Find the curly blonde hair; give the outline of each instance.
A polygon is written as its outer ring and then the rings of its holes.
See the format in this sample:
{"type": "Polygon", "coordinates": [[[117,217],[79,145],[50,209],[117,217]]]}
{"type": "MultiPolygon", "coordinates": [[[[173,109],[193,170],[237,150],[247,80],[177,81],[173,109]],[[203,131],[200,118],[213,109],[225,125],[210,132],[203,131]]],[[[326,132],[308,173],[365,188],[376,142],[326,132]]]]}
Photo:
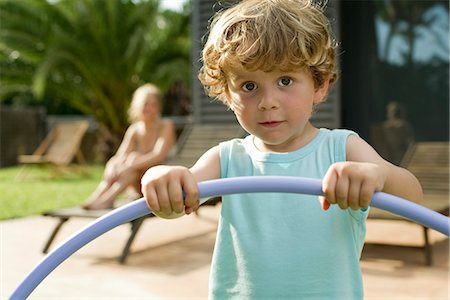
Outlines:
{"type": "Polygon", "coordinates": [[[309,70],[313,78],[316,89],[321,87],[327,79],[331,84],[335,82],[337,77],[335,48],[336,44],[332,36],[329,21],[323,13],[323,6],[316,4],[311,0],[245,0],[216,14],[210,24],[209,35],[202,52],[203,65],[198,76],[208,95],[217,98],[228,105],[226,94],[228,88],[226,71],[239,66],[250,71],[261,70],[267,72],[276,69],[287,71],[302,69],[309,70]]]}
{"type": "Polygon", "coordinates": [[[162,94],[159,88],[152,84],[148,83],[139,87],[134,91],[132,99],[130,106],[128,110],[128,117],[130,122],[135,122],[141,119],[142,110],[144,106],[147,99],[148,95],[152,95],[156,97],[158,101],[159,106],[161,106],[162,94]]]}

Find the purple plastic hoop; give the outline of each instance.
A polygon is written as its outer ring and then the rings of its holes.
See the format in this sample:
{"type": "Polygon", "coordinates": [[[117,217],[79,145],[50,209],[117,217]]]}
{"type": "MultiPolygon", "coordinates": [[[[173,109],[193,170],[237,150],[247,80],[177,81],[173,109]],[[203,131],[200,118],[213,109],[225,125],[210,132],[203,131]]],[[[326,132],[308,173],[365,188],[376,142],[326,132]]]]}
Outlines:
{"type": "MultiPolygon", "coordinates": [[[[115,227],[151,213],[144,199],[142,198],[129,204],[114,210],[93,222],[70,237],[48,254],[42,260],[26,277],[13,293],[9,299],[26,299],[40,283],[58,266],[72,254],[94,239],[115,227]]],[[[206,202],[207,198],[223,195],[243,193],[266,192],[295,193],[318,195],[322,195],[321,180],[297,177],[275,176],[254,176],[252,177],[240,177],[212,180],[199,183],[199,191],[202,203],[206,202]]],[[[411,220],[449,236],[450,224],[449,218],[432,210],[407,200],[381,192],[376,192],[372,199],[371,206],[385,210],[411,220]]]]}

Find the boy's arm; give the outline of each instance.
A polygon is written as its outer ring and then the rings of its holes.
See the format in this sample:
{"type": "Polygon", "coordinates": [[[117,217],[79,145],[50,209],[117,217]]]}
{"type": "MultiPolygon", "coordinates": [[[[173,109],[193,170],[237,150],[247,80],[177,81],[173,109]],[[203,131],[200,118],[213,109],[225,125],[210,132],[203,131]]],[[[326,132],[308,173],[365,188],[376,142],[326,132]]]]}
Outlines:
{"type": "Polygon", "coordinates": [[[215,146],[203,154],[194,165],[190,169],[196,180],[198,182],[220,178],[220,165],[219,146],[215,146]]]}
{"type": "MultiPolygon", "coordinates": [[[[383,159],[369,144],[359,137],[355,135],[348,136],[346,151],[347,161],[333,164],[328,170],[323,181],[323,189],[327,202],[333,204],[337,204],[344,209],[349,207],[353,209],[364,208],[368,207],[374,192],[381,191],[391,194],[416,202],[421,202],[423,197],[420,183],[414,175],[407,170],[396,166],[383,159]]],[[[326,208],[325,202],[321,201],[325,210],[326,208]]]]}
{"type": "Polygon", "coordinates": [[[421,185],[416,177],[411,172],[404,168],[399,167],[385,160],[365,141],[359,137],[352,135],[348,137],[347,148],[347,161],[364,162],[374,163],[382,167],[386,175],[384,185],[381,191],[416,202],[421,202],[423,195],[421,185]]]}
{"type": "MultiPolygon", "coordinates": [[[[220,178],[220,163],[219,146],[215,146],[203,154],[194,165],[190,169],[197,183],[208,180],[216,179],[220,178]]],[[[195,201],[193,206],[186,206],[185,211],[188,215],[199,208],[199,201],[195,201]]],[[[198,200],[198,198],[194,200],[198,200]]]]}
{"type": "Polygon", "coordinates": [[[211,179],[216,179],[220,177],[220,169],[219,148],[217,146],[204,153],[191,169],[178,166],[156,166],[148,170],[142,178],[142,192],[146,200],[149,207],[159,216],[166,218],[172,218],[182,216],[184,212],[188,214],[197,209],[199,205],[198,198],[198,182],[211,179]],[[183,199],[183,192],[186,194],[183,199]]]}

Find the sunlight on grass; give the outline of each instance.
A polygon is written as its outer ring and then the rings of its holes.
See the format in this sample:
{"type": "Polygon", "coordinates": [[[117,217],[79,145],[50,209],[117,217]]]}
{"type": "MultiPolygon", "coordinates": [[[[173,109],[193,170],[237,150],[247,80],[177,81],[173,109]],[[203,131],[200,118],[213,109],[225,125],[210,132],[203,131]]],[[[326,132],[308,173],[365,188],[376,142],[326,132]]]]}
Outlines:
{"type": "Polygon", "coordinates": [[[51,171],[47,168],[31,167],[28,172],[26,178],[17,181],[16,177],[20,170],[20,167],[0,168],[0,219],[6,219],[39,214],[57,208],[68,207],[81,204],[94,189],[99,182],[101,178],[104,166],[88,166],[88,175],[83,175],[75,173],[66,173],[56,178],[49,178],[51,171]]]}

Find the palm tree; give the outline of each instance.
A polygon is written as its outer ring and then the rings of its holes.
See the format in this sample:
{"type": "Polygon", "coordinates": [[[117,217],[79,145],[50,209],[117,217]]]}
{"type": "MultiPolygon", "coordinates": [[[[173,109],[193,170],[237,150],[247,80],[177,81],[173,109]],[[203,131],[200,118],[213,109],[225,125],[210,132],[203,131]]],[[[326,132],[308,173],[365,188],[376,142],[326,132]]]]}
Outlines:
{"type": "Polygon", "coordinates": [[[126,113],[132,91],[145,82],[152,82],[165,89],[175,79],[183,79],[189,85],[190,63],[189,13],[187,7],[183,13],[168,11],[161,11],[158,0],[62,0],[49,2],[45,0],[0,0],[0,65],[2,74],[0,81],[0,101],[7,99],[35,99],[41,101],[62,102],[84,114],[93,116],[97,121],[115,135],[121,135],[128,124],[126,113]]]}

